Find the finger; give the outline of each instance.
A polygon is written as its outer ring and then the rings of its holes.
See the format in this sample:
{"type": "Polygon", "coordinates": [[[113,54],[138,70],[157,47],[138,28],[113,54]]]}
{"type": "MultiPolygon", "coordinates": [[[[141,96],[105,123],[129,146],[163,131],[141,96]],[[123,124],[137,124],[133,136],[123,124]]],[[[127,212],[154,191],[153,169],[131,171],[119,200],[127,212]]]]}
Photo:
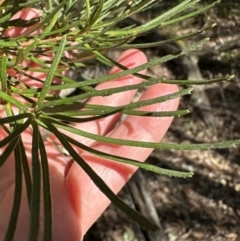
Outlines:
{"type": "MultiPolygon", "coordinates": [[[[104,135],[110,131],[119,119],[120,114],[115,114],[98,120],[94,121],[76,124],[75,127],[84,131],[100,135],[104,135]]],[[[126,91],[108,96],[100,97],[102,96],[92,97],[87,103],[92,104],[110,106],[117,106],[124,105],[130,103],[136,92],[136,90],[129,90],[131,91],[126,91]]],[[[126,51],[122,54],[118,60],[120,63],[128,68],[132,68],[140,65],[146,62],[146,56],[139,50],[132,49],[126,51]]],[[[99,90],[107,89],[136,84],[141,82],[142,80],[135,76],[126,76],[121,78],[102,83],[97,86],[96,89],[99,90]]],[[[91,145],[95,142],[93,140],[78,136],[71,133],[62,131],[72,138],[76,139],[80,142],[86,145],[91,145]]],[[[120,71],[120,69],[116,67],[113,67],[109,74],[114,74],[120,71]]],[[[51,138],[55,143],[59,142],[57,138],[52,135],[51,134],[51,138]]],[[[147,71],[141,71],[142,75],[147,71]]]]}
{"type": "MultiPolygon", "coordinates": [[[[77,163],[73,163],[66,179],[66,185],[74,209],[79,217],[82,233],[85,233],[106,208],[110,201],[106,197],[94,184],[85,172],[79,167],[77,163]]],[[[172,120],[172,117],[143,117],[129,116],[116,128],[108,135],[111,137],[116,138],[152,142],[157,142],[161,140],[166,132],[172,120]]],[[[94,156],[85,152],[81,155],[95,171],[116,194],[129,179],[136,169],[135,167],[118,163],[94,156]]],[[[103,143],[97,143],[93,148],[104,152],[129,158],[141,161],[144,161],[149,156],[153,149],[121,146],[103,143]]],[[[172,85],[160,84],[153,86],[142,96],[141,100],[153,98],[158,96],[172,93],[178,90],[176,86],[172,85]]],[[[179,99],[174,99],[163,103],[152,105],[148,107],[141,108],[142,110],[155,111],[167,111],[176,110],[178,105],[179,99]]]]}
{"type": "MultiPolygon", "coordinates": [[[[12,20],[20,19],[29,20],[36,18],[37,18],[42,15],[42,11],[37,9],[31,8],[25,8],[15,14],[11,19],[12,20]]],[[[26,28],[27,27],[11,27],[5,30],[3,34],[4,37],[10,37],[12,38],[20,36],[23,34],[24,34],[34,28],[36,24],[35,24],[31,26],[26,28]]],[[[42,31],[42,29],[37,29],[37,30],[30,34],[29,36],[34,36],[39,35],[42,31]]]]}

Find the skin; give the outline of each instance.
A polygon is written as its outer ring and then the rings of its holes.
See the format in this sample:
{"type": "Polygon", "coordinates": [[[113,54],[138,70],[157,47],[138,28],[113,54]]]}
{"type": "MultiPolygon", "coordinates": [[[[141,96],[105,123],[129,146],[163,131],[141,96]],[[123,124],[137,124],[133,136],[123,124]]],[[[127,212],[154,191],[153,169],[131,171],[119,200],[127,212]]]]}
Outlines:
{"type": "MultiPolygon", "coordinates": [[[[54,135],[50,135],[45,141],[45,145],[49,160],[49,167],[52,196],[53,230],[53,240],[64,241],[80,241],[89,228],[93,224],[106,208],[109,204],[109,200],[98,189],[87,175],[76,162],[68,162],[56,147],[58,140],[54,135]]],[[[97,121],[80,124],[76,124],[75,127],[92,133],[115,138],[143,141],[158,142],[162,139],[170,125],[172,118],[170,117],[159,118],[129,116],[119,124],[115,125],[121,116],[117,114],[97,121]]],[[[74,147],[81,156],[116,194],[123,187],[136,170],[135,167],[118,163],[94,156],[78,148],[74,147]]],[[[3,240],[6,232],[13,202],[15,175],[14,173],[15,161],[12,154],[0,169],[0,240],[3,240]]],[[[152,151],[152,149],[112,145],[113,144],[99,143],[82,137],[76,136],[70,132],[66,134],[81,142],[98,150],[117,155],[141,161],[145,161],[152,151]]],[[[29,214],[26,193],[23,180],[23,191],[19,216],[14,240],[28,240],[29,214]]],[[[135,90],[104,97],[94,97],[88,101],[92,104],[117,106],[130,103],[136,92],[135,90]]],[[[133,49],[124,52],[117,61],[126,67],[132,68],[147,62],[146,56],[138,50],[133,49]]],[[[144,100],[172,93],[178,91],[177,85],[157,84],[148,89],[139,99],[144,100]]],[[[100,84],[95,88],[100,89],[111,88],[133,84],[140,83],[142,79],[132,76],[128,76],[119,79],[100,84]]],[[[177,98],[163,103],[157,104],[142,108],[140,110],[159,111],[172,111],[177,109],[179,101],[177,98]]],[[[32,162],[31,151],[31,139],[32,133],[29,128],[22,135],[27,153],[30,166],[32,162]]],[[[37,10],[31,9],[27,9],[19,13],[19,17],[26,19],[36,17],[40,14],[37,10]]],[[[11,29],[4,33],[7,36],[16,36],[26,29],[17,29],[11,29]]],[[[33,81],[19,76],[19,79],[33,86],[37,83],[30,82],[33,81]]],[[[0,118],[4,117],[5,113],[0,99],[0,118]]],[[[0,141],[8,135],[0,128],[0,141]]],[[[117,68],[113,67],[109,74],[121,71],[117,68]]],[[[39,240],[42,240],[42,234],[41,225],[39,240]]],[[[5,147],[0,149],[0,154],[2,153],[5,147]]],[[[30,73],[33,77],[38,73],[30,73]]],[[[13,74],[10,69],[8,74],[13,74]]],[[[44,79],[46,76],[37,77],[44,79]]],[[[43,218],[41,215],[41,223],[43,218]]]]}

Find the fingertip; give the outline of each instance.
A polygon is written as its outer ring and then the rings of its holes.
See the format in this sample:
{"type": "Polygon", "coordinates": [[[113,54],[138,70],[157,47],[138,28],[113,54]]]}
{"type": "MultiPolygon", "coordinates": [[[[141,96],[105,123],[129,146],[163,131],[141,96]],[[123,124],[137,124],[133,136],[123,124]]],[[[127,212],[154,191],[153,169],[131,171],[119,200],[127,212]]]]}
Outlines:
{"type": "Polygon", "coordinates": [[[40,16],[41,16],[42,12],[41,10],[33,8],[25,8],[15,14],[11,19],[12,20],[20,18],[26,20],[30,20],[34,18],[36,18],[40,16]]]}
{"type": "MultiPolygon", "coordinates": [[[[90,103],[99,103],[97,104],[104,103],[108,105],[110,105],[109,104],[117,106],[117,105],[122,104],[121,105],[129,103],[132,99],[136,92],[136,89],[132,90],[131,90],[120,93],[112,94],[111,96],[99,97],[101,96],[91,98],[89,102],[90,103]]],[[[131,69],[147,62],[147,58],[145,54],[142,52],[136,49],[131,49],[124,52],[120,56],[117,61],[118,62],[129,69],[131,69]]],[[[114,88],[130,85],[138,84],[142,82],[142,79],[136,76],[132,75],[129,75],[101,83],[96,86],[96,89],[99,90],[114,88]]],[[[109,74],[115,74],[122,71],[119,67],[115,66],[110,70],[109,74]]],[[[144,74],[146,73],[146,69],[142,69],[144,70],[139,71],[139,73],[144,74]]]]}
{"type": "MultiPolygon", "coordinates": [[[[157,83],[159,84],[155,84],[149,87],[141,97],[139,100],[142,101],[142,100],[146,100],[168,95],[178,92],[179,90],[178,86],[174,84],[173,84],[157,83]]],[[[160,103],[161,104],[156,104],[154,105],[158,105],[160,109],[160,111],[164,111],[164,103],[168,103],[166,107],[167,110],[176,110],[179,104],[179,98],[172,98],[168,100],[160,103]],[[173,103],[171,104],[173,105],[169,105],[169,102],[173,103]]],[[[156,109],[155,111],[157,111],[156,109]]]]}
{"type": "MultiPolygon", "coordinates": [[[[123,65],[129,69],[130,69],[143,64],[147,62],[147,58],[145,54],[141,51],[137,49],[130,49],[125,51],[120,55],[120,56],[117,61],[118,62],[122,65],[123,65]]],[[[114,74],[121,71],[117,66],[114,66],[109,73],[114,74]]]]}

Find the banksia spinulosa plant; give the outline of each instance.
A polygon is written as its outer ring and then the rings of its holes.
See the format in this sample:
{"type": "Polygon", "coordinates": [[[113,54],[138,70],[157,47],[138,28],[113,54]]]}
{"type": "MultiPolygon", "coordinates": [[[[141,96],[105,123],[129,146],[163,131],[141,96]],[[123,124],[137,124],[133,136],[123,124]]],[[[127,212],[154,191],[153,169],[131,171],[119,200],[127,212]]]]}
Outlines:
{"type": "Polygon", "coordinates": [[[164,41],[144,44],[132,44],[133,39],[159,28],[182,21],[207,10],[218,2],[215,2],[201,9],[191,9],[199,0],[186,0],[146,23],[139,26],[133,25],[120,28],[121,22],[131,16],[152,7],[157,1],[152,0],[136,1],[90,0],[22,1],[6,0],[0,2],[0,22],[1,28],[0,51],[0,142],[1,190],[3,190],[0,206],[1,211],[0,240],[80,240],[92,222],[82,218],[88,215],[97,218],[105,208],[109,200],[116,204],[120,209],[141,225],[151,230],[156,230],[157,226],[126,205],[115,194],[124,184],[138,167],[168,176],[191,177],[193,173],[185,173],[163,169],[143,162],[154,148],[187,150],[194,149],[227,148],[237,145],[240,141],[231,141],[222,143],[189,145],[182,145],[170,143],[159,143],[174,116],[181,116],[188,113],[188,110],[176,110],[179,97],[190,94],[191,88],[178,90],[175,85],[199,85],[228,79],[207,80],[165,80],[146,75],[147,68],[178,58],[203,45],[207,38],[172,54],[147,62],[143,54],[135,48],[151,47],[182,39],[197,34],[196,32],[164,41]],[[109,75],[93,78],[86,78],[80,82],[75,81],[68,76],[69,69],[75,71],[86,67],[95,60],[112,68],[109,75]],[[108,57],[105,53],[115,49],[128,49],[117,61],[108,57]],[[138,102],[130,103],[138,88],[148,88],[138,102]],[[61,94],[72,88],[79,89],[80,93],[70,96],[61,94]],[[129,116],[119,124],[117,122],[122,113],[129,116]],[[115,184],[111,183],[111,175],[116,175],[115,184]]]}

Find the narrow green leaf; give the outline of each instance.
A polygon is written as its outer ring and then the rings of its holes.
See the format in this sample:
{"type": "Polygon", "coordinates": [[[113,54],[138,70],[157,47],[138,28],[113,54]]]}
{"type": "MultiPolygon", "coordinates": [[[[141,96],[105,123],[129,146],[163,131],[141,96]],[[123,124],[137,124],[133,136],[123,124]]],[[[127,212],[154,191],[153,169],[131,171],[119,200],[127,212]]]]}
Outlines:
{"type": "Polygon", "coordinates": [[[134,34],[135,36],[140,35],[144,33],[152,31],[155,29],[160,27],[163,22],[169,19],[175,15],[176,15],[184,10],[186,10],[191,7],[199,1],[200,0],[186,0],[169,10],[148,22],[140,26],[136,27],[132,29],[126,30],[116,30],[108,31],[107,34],[111,36],[117,36],[132,35],[134,34]]]}
{"type": "Polygon", "coordinates": [[[90,17],[90,4],[89,0],[85,0],[86,14],[88,20],[90,17]]]}
{"type": "Polygon", "coordinates": [[[41,160],[43,183],[43,188],[44,208],[44,233],[43,240],[46,241],[51,241],[52,239],[52,201],[51,196],[50,177],[48,162],[48,159],[45,146],[41,134],[39,137],[39,145],[41,160]]]}
{"type": "Polygon", "coordinates": [[[27,157],[25,148],[21,136],[19,139],[19,146],[21,154],[21,162],[24,175],[25,182],[26,188],[27,197],[29,210],[30,210],[31,201],[32,191],[32,179],[31,177],[29,163],[27,157]]]}
{"type": "Polygon", "coordinates": [[[111,95],[115,93],[119,93],[125,91],[133,89],[137,89],[139,87],[150,85],[154,84],[154,82],[151,83],[130,85],[131,86],[125,86],[114,88],[109,89],[105,90],[94,90],[90,92],[85,93],[71,97],[69,97],[61,99],[53,100],[46,103],[43,103],[44,108],[43,111],[45,111],[45,108],[48,106],[54,106],[54,108],[56,109],[58,105],[75,103],[73,105],[78,105],[78,109],[79,109],[80,103],[76,103],[73,102],[81,101],[79,100],[83,100],[96,96],[107,96],[111,95]]]}
{"type": "Polygon", "coordinates": [[[104,143],[109,143],[119,145],[130,146],[141,147],[157,149],[170,150],[207,150],[214,149],[231,148],[240,145],[240,139],[230,141],[216,142],[211,143],[189,144],[182,144],[168,143],[146,142],[127,140],[111,138],[110,137],[102,136],[83,131],[79,129],[65,125],[62,123],[58,123],[53,120],[52,121],[56,127],[63,129],[75,134],[104,143]]]}
{"type": "Polygon", "coordinates": [[[1,48],[5,47],[9,48],[7,47],[11,48],[18,47],[19,46],[17,42],[15,41],[10,41],[0,40],[0,46],[1,48]]]}
{"type": "Polygon", "coordinates": [[[19,126],[18,128],[14,129],[14,131],[2,140],[0,142],[0,148],[4,146],[11,141],[17,138],[17,136],[18,138],[20,134],[27,129],[31,122],[31,121],[30,117],[24,124],[20,125],[19,126]]]}
{"type": "Polygon", "coordinates": [[[101,14],[103,6],[104,1],[103,0],[99,0],[97,3],[97,5],[96,5],[92,15],[90,16],[89,20],[86,24],[86,26],[82,29],[81,33],[87,32],[95,23],[97,21],[99,21],[99,18],[101,14]]]}
{"type": "Polygon", "coordinates": [[[30,226],[29,241],[37,241],[38,239],[40,220],[40,212],[41,192],[41,169],[39,157],[39,136],[40,134],[38,129],[38,125],[33,121],[31,124],[33,129],[32,140],[32,181],[33,179],[32,190],[31,202],[30,211],[30,226]]]}
{"type": "Polygon", "coordinates": [[[212,79],[196,80],[191,79],[185,80],[172,80],[162,79],[158,82],[163,83],[169,84],[186,85],[207,85],[215,83],[219,83],[220,82],[232,80],[234,77],[234,75],[229,75],[231,76],[225,76],[220,78],[212,79]]]}
{"type": "Polygon", "coordinates": [[[66,35],[64,35],[61,41],[57,52],[55,57],[54,58],[53,62],[50,68],[47,76],[45,81],[41,92],[39,96],[38,100],[36,104],[36,110],[40,109],[42,105],[46,95],[49,90],[49,88],[54,77],[55,73],[55,72],[57,69],[62,56],[64,52],[64,48],[66,43],[66,35]]]}
{"type": "Polygon", "coordinates": [[[140,48],[138,49],[147,48],[158,47],[165,44],[172,43],[176,43],[177,41],[186,39],[197,35],[216,26],[216,24],[213,24],[206,26],[199,30],[190,33],[184,34],[180,34],[182,35],[178,36],[164,40],[159,41],[150,43],[143,43],[137,44],[133,43],[121,45],[122,50],[123,49],[125,49],[140,48]]]}
{"type": "Polygon", "coordinates": [[[15,122],[22,119],[27,118],[29,118],[33,116],[31,113],[23,113],[21,114],[20,114],[12,116],[5,117],[0,119],[0,125],[10,123],[15,122]]]}
{"type": "MultiPolygon", "coordinates": [[[[12,108],[10,103],[7,103],[4,105],[5,109],[6,115],[9,117],[13,116],[13,113],[12,108]]],[[[12,133],[14,125],[12,122],[10,125],[10,130],[12,133]]]]}
{"type": "Polygon", "coordinates": [[[32,61],[42,67],[37,69],[35,68],[30,68],[27,70],[32,71],[38,73],[48,73],[49,71],[49,62],[45,60],[39,58],[33,55],[32,55],[28,57],[30,61],[32,61]]]}
{"type": "Polygon", "coordinates": [[[175,116],[179,117],[190,113],[190,110],[168,111],[150,112],[146,111],[128,110],[117,110],[112,109],[108,110],[104,110],[100,111],[96,110],[84,111],[69,112],[63,113],[65,112],[53,114],[49,113],[40,116],[47,118],[45,117],[47,116],[51,116],[51,119],[52,118],[73,123],[77,123],[93,121],[99,119],[112,115],[119,112],[123,114],[139,116],[146,117],[164,117],[175,116]],[[85,117],[78,118],[72,116],[84,116],[87,115],[85,116],[94,115],[91,117],[85,117]]]}
{"type": "MultiPolygon", "coordinates": [[[[192,88],[186,88],[188,89],[184,89],[171,94],[166,95],[150,99],[136,102],[125,105],[126,106],[120,106],[125,109],[123,110],[128,110],[142,107],[147,106],[154,104],[160,103],[173,99],[186,95],[190,94],[192,90],[192,88]]],[[[100,105],[96,105],[86,104],[85,107],[89,109],[100,109],[101,107],[100,105]]],[[[108,105],[106,108],[108,109],[108,105]]],[[[115,108],[117,107],[113,107],[111,108],[115,108]]],[[[104,110],[104,107],[103,108],[104,110]]]]}
{"type": "Polygon", "coordinates": [[[10,140],[10,143],[9,144],[0,156],[0,167],[2,166],[12,153],[14,150],[18,142],[18,136],[17,138],[10,140]]]}
{"type": "Polygon", "coordinates": [[[8,87],[7,86],[7,62],[8,60],[6,54],[3,54],[0,59],[0,88],[3,92],[7,92],[8,87]]]}
{"type": "Polygon", "coordinates": [[[51,32],[56,25],[56,23],[58,19],[59,15],[62,10],[60,7],[57,12],[55,12],[51,19],[49,21],[47,26],[44,30],[44,34],[48,34],[48,33],[52,34],[51,32]]]}
{"type": "Polygon", "coordinates": [[[137,161],[132,159],[122,157],[111,154],[105,153],[92,148],[81,143],[63,134],[64,136],[67,140],[68,141],[74,145],[79,147],[84,150],[97,156],[103,157],[103,158],[115,161],[122,163],[133,165],[140,168],[144,169],[148,171],[154,172],[158,174],[164,175],[172,177],[177,177],[186,178],[194,176],[192,172],[185,172],[170,170],[163,168],[150,164],[142,162],[137,161]]]}
{"type": "Polygon", "coordinates": [[[188,14],[183,15],[185,16],[178,17],[175,19],[168,20],[162,23],[161,26],[164,27],[162,26],[167,26],[181,21],[185,20],[189,18],[191,18],[195,16],[208,10],[213,7],[221,1],[218,0],[206,6],[201,6],[201,8],[200,8],[196,11],[192,11],[188,14]]]}
{"type": "MultiPolygon", "coordinates": [[[[65,107],[69,110],[75,109],[79,109],[83,107],[81,102],[78,101],[95,96],[106,96],[110,95],[114,93],[122,92],[124,90],[136,89],[136,85],[133,85],[129,86],[125,86],[116,88],[108,89],[110,90],[105,90],[93,91],[89,93],[77,95],[78,96],[69,97],[62,99],[54,100],[47,102],[43,103],[43,107],[44,107],[43,111],[47,111],[46,107],[50,106],[54,106],[54,109],[50,109],[51,113],[55,110],[59,111],[57,106],[65,104],[69,104],[69,105],[65,107]]],[[[151,104],[157,103],[165,101],[169,99],[175,98],[189,94],[190,94],[191,90],[191,88],[187,88],[189,89],[182,90],[173,94],[160,97],[154,98],[153,99],[129,104],[128,108],[137,108],[141,106],[148,105],[150,104],[145,104],[151,102],[151,104]],[[134,106],[136,107],[131,107],[134,106]]],[[[87,107],[91,105],[85,104],[84,107],[93,109],[91,108],[93,107],[87,107]]],[[[152,86],[153,83],[148,84],[152,86]]],[[[60,109],[62,108],[61,106],[60,109]]]]}
{"type": "Polygon", "coordinates": [[[23,54],[24,51],[23,46],[22,48],[21,46],[17,48],[16,55],[12,60],[8,62],[8,67],[14,67],[21,64],[22,63],[24,59],[24,55],[23,54]]]}
{"type": "MultiPolygon", "coordinates": [[[[6,14],[5,17],[4,15],[3,17],[1,13],[2,18],[1,16],[0,20],[0,24],[7,22],[11,17],[11,13],[6,14]]],[[[1,6],[0,8],[1,10],[4,9],[4,8],[1,9],[1,6]]],[[[2,46],[1,44],[0,46],[2,46]]]]}
{"type": "Polygon", "coordinates": [[[39,38],[35,38],[31,44],[26,48],[25,48],[23,52],[24,58],[27,58],[30,52],[34,50],[38,45],[40,41],[40,39],[39,38]]]}
{"type": "Polygon", "coordinates": [[[175,116],[179,117],[190,113],[190,111],[188,110],[171,111],[166,111],[152,112],[146,111],[130,110],[123,110],[122,114],[123,113],[129,115],[141,116],[150,117],[166,117],[175,116]]]}
{"type": "MultiPolygon", "coordinates": [[[[189,89],[182,90],[175,93],[159,97],[153,98],[149,100],[141,101],[138,102],[125,105],[116,107],[97,105],[87,104],[83,104],[80,102],[75,103],[66,105],[66,106],[63,105],[49,108],[45,108],[41,111],[53,113],[60,112],[61,112],[65,110],[71,111],[76,110],[78,110],[84,107],[85,108],[92,110],[98,111],[101,113],[99,113],[102,117],[105,116],[119,112],[125,113],[126,112],[124,111],[129,112],[129,110],[154,104],[164,102],[168,100],[180,97],[191,93],[191,88],[187,88],[189,89]]],[[[66,102],[70,101],[69,100],[69,99],[77,101],[78,96],[74,96],[76,97],[71,97],[67,98],[66,102]]],[[[92,117],[87,117],[89,118],[78,120],[81,121],[88,121],[92,120],[92,117]]],[[[55,100],[54,103],[56,103],[55,100]]]]}
{"type": "Polygon", "coordinates": [[[14,150],[15,168],[15,184],[14,197],[12,209],[10,218],[7,231],[5,237],[4,241],[12,241],[14,238],[14,236],[17,224],[21,201],[22,191],[22,177],[21,160],[22,154],[21,156],[21,151],[18,144],[16,147],[14,150]]]}
{"type": "Polygon", "coordinates": [[[22,103],[15,98],[0,90],[0,99],[4,99],[3,100],[12,104],[25,112],[28,112],[28,109],[25,104],[22,103]]]}

